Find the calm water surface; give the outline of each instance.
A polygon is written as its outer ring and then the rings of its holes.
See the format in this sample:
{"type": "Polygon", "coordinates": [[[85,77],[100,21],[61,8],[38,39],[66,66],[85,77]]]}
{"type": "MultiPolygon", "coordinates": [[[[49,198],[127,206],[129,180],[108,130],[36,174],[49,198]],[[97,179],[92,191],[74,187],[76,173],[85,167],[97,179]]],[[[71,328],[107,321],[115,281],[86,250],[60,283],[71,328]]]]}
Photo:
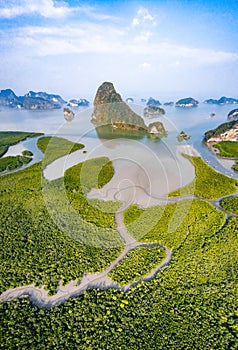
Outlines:
{"type": "MultiPolygon", "coordinates": [[[[142,144],[144,148],[161,158],[175,158],[176,146],[183,144],[193,145],[207,163],[217,170],[229,176],[238,178],[238,175],[231,170],[228,166],[224,166],[221,161],[212,153],[208,149],[202,142],[203,136],[206,131],[216,127],[222,123],[227,121],[227,114],[237,105],[222,105],[224,106],[209,105],[201,103],[198,107],[192,108],[176,108],[173,106],[163,106],[166,112],[165,116],[160,118],[145,120],[146,124],[156,121],[162,121],[169,133],[168,137],[164,138],[159,142],[155,142],[146,137],[134,142],[134,152],[139,153],[138,142],[142,144]],[[178,143],[176,137],[178,133],[183,130],[192,137],[189,141],[178,143]],[[209,117],[212,112],[216,113],[214,117],[209,117]]],[[[79,110],[72,122],[66,122],[63,116],[63,110],[43,111],[30,111],[0,110],[1,126],[1,130],[42,132],[48,135],[52,135],[63,136],[74,141],[90,144],[90,148],[94,150],[98,148],[107,150],[107,155],[110,155],[110,148],[114,153],[117,148],[117,154],[120,155],[120,147],[127,142],[125,139],[105,140],[98,137],[93,125],[90,121],[92,112],[92,108],[79,110]]],[[[36,146],[36,139],[29,139],[22,142],[18,147],[31,150],[34,154],[34,160],[29,165],[39,161],[43,156],[36,146]]],[[[143,111],[144,105],[137,105],[129,104],[139,115],[143,115],[143,111]]],[[[9,154],[13,154],[16,151],[10,147],[9,154]]],[[[130,152],[134,140],[130,141],[130,152]]]]}

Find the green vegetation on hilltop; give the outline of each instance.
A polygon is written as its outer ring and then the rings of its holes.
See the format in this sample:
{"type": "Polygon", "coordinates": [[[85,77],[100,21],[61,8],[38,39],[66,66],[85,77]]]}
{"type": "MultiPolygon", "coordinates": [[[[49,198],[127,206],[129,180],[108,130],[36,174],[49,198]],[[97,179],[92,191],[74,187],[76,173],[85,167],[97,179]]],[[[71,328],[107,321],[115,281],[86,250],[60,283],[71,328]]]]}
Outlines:
{"type": "Polygon", "coordinates": [[[151,270],[157,266],[163,261],[165,257],[165,253],[164,249],[163,249],[158,246],[144,247],[143,246],[132,250],[128,252],[128,253],[122,261],[109,273],[109,277],[114,281],[121,285],[126,285],[129,283],[140,280],[143,277],[149,274],[151,270]]]}
{"type": "Polygon", "coordinates": [[[227,122],[220,125],[216,128],[208,131],[205,133],[204,141],[208,141],[211,137],[215,137],[220,136],[220,134],[224,133],[229,130],[235,125],[237,124],[237,121],[230,121],[232,122],[227,122]]]}
{"type": "Polygon", "coordinates": [[[222,141],[217,144],[216,143],[213,147],[217,148],[219,151],[219,155],[223,157],[228,157],[235,158],[237,157],[238,159],[238,142],[232,141],[222,141]]]}
{"type": "Polygon", "coordinates": [[[38,147],[45,156],[43,160],[43,167],[44,167],[51,163],[55,160],[65,155],[69,154],[85,147],[84,146],[83,144],[75,143],[63,138],[54,136],[53,137],[49,136],[46,136],[39,139],[38,138],[37,145],[38,147]]]}
{"type": "Polygon", "coordinates": [[[229,178],[221,173],[217,172],[206,164],[200,157],[193,157],[186,155],[183,156],[190,160],[195,167],[195,171],[196,175],[195,179],[187,185],[179,189],[174,191],[169,194],[170,197],[177,196],[189,195],[189,194],[210,199],[215,199],[232,193],[236,191],[238,184],[238,180],[229,178]]]}
{"type": "Polygon", "coordinates": [[[29,137],[34,137],[39,136],[44,134],[42,133],[27,132],[13,131],[1,131],[0,134],[0,157],[2,157],[7,151],[9,147],[9,146],[17,144],[19,142],[24,140],[29,137]]]}
{"type": "Polygon", "coordinates": [[[232,198],[227,198],[221,201],[221,203],[220,203],[222,207],[232,213],[238,214],[238,197],[230,197],[232,198]]]}

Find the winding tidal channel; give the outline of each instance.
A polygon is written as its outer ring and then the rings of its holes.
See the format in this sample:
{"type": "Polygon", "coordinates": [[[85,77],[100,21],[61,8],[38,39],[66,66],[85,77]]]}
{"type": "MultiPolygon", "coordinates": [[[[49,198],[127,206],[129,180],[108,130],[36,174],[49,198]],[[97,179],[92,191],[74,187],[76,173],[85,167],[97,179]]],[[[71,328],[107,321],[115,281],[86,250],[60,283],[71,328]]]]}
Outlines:
{"type": "MultiPolygon", "coordinates": [[[[88,289],[97,288],[102,290],[112,288],[125,292],[129,291],[134,286],[152,279],[166,266],[172,262],[172,251],[162,244],[152,242],[148,243],[137,241],[128,233],[123,221],[123,215],[125,211],[131,204],[136,203],[143,208],[155,205],[175,204],[187,200],[205,200],[210,203],[218,210],[226,214],[225,226],[231,216],[238,218],[237,214],[228,212],[220,206],[220,202],[225,198],[237,196],[238,192],[231,195],[213,200],[209,200],[191,195],[180,197],[167,197],[166,194],[191,182],[195,175],[194,168],[189,161],[181,157],[181,152],[191,155],[198,155],[193,147],[184,145],[176,148],[160,145],[161,153],[157,154],[154,150],[137,142],[137,153],[133,144],[129,141],[108,141],[102,144],[89,138],[85,138],[83,142],[89,152],[85,154],[81,150],[56,160],[47,166],[43,174],[49,181],[63,176],[65,170],[73,165],[88,159],[107,155],[112,160],[115,171],[113,178],[101,190],[93,190],[88,194],[88,198],[96,198],[100,200],[115,200],[120,201],[122,205],[115,214],[116,229],[124,242],[124,248],[117,258],[102,272],[85,274],[80,281],[74,280],[63,286],[60,280],[55,294],[50,296],[44,286],[37,287],[33,284],[6,290],[0,296],[2,302],[7,302],[27,295],[32,303],[40,308],[51,308],[61,304],[70,298],[76,297],[88,289]],[[155,245],[165,250],[165,257],[163,261],[158,261],[158,265],[146,275],[126,285],[121,285],[111,280],[108,275],[126,256],[130,251],[139,247],[154,247],[155,245]]],[[[43,157],[39,153],[38,158],[43,157]]]]}
{"type": "MultiPolygon", "coordinates": [[[[116,259],[103,271],[99,273],[89,274],[85,274],[80,282],[76,281],[72,281],[63,287],[60,281],[54,296],[49,296],[47,290],[44,289],[45,286],[37,287],[33,284],[19,287],[13,289],[9,289],[2,293],[0,297],[2,302],[7,302],[23,296],[28,296],[34,306],[35,305],[40,308],[51,308],[61,304],[70,298],[76,297],[84,292],[85,290],[95,288],[103,290],[105,289],[112,288],[125,292],[129,291],[129,289],[143,282],[149,281],[155,277],[157,273],[171,262],[173,252],[163,245],[158,243],[149,243],[137,242],[127,231],[123,221],[123,212],[120,208],[115,215],[115,219],[117,226],[117,231],[125,243],[124,249],[116,259]],[[127,255],[130,250],[140,247],[153,247],[157,246],[165,250],[166,256],[164,260],[153,269],[145,276],[138,280],[123,286],[112,281],[108,276],[109,272],[116,267],[121,260],[127,255]]],[[[230,198],[238,195],[238,192],[231,195],[219,198],[215,200],[208,200],[216,209],[220,210],[226,214],[226,219],[223,225],[226,225],[228,218],[233,217],[231,216],[238,218],[238,215],[233,213],[228,212],[221,207],[220,202],[226,198],[230,198]]],[[[183,200],[190,200],[197,199],[204,200],[206,199],[193,196],[183,196],[185,197],[163,198],[156,198],[162,202],[171,203],[177,203],[183,200]]]]}

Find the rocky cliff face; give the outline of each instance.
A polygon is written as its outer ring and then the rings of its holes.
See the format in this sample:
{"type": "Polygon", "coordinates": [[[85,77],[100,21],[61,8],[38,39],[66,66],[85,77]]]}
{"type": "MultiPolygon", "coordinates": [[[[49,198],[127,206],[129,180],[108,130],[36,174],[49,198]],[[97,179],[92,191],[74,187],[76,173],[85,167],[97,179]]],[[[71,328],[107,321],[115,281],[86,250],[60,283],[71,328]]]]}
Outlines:
{"type": "Polygon", "coordinates": [[[104,82],[98,89],[94,101],[94,110],[92,116],[92,122],[97,125],[110,125],[115,128],[121,128],[127,130],[146,130],[147,128],[142,118],[130,109],[130,108],[122,99],[119,93],[117,93],[112,83],[108,82],[104,82]]]}
{"type": "Polygon", "coordinates": [[[70,122],[71,121],[74,119],[74,113],[70,108],[66,107],[65,107],[63,111],[64,116],[65,120],[70,122]]]}
{"type": "Polygon", "coordinates": [[[238,121],[232,121],[230,122],[224,123],[220,125],[216,128],[212,130],[207,131],[205,134],[204,140],[207,144],[208,145],[212,145],[216,143],[218,143],[222,141],[238,141],[238,121]]]}
{"type": "Polygon", "coordinates": [[[132,137],[134,132],[137,136],[139,132],[141,135],[150,134],[157,135],[160,137],[164,136],[167,134],[163,127],[162,123],[154,123],[149,125],[149,127],[146,126],[142,117],[141,117],[133,111],[131,109],[122,99],[119,93],[117,93],[112,83],[108,82],[104,82],[98,89],[94,101],[94,110],[92,116],[92,121],[97,128],[100,128],[100,133],[102,136],[102,128],[106,128],[107,134],[110,134],[109,129],[111,129],[114,133],[118,132],[118,136],[122,136],[127,134],[128,132],[132,137]]]}
{"type": "Polygon", "coordinates": [[[53,94],[49,94],[45,92],[39,92],[29,91],[28,93],[23,96],[23,97],[40,98],[41,98],[48,101],[53,103],[54,104],[62,105],[62,104],[66,103],[66,101],[62,99],[63,98],[59,95],[53,94]]]}
{"type": "Polygon", "coordinates": [[[61,105],[57,103],[52,102],[43,98],[37,97],[25,97],[22,104],[23,108],[27,109],[28,110],[45,110],[61,108],[61,105]]]}
{"type": "Polygon", "coordinates": [[[123,101],[119,93],[117,93],[112,83],[108,82],[104,82],[98,89],[94,100],[94,106],[96,106],[96,107],[101,104],[114,103],[119,102],[119,103],[123,102],[123,101]]]}
{"type": "Polygon", "coordinates": [[[17,108],[18,104],[20,107],[21,103],[19,99],[11,89],[0,90],[0,105],[5,107],[16,108],[17,108]]]}
{"type": "Polygon", "coordinates": [[[167,136],[168,133],[167,132],[164,127],[163,123],[161,122],[156,122],[149,124],[148,128],[148,132],[151,134],[156,135],[167,136]]]}

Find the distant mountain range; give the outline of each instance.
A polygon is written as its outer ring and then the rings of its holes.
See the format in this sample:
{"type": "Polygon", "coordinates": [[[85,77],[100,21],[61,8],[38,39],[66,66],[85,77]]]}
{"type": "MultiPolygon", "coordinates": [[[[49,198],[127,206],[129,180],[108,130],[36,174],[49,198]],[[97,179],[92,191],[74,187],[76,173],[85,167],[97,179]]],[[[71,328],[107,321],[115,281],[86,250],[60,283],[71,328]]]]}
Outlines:
{"type": "Polygon", "coordinates": [[[209,104],[215,104],[219,105],[230,104],[238,104],[238,99],[233,98],[229,98],[224,96],[222,97],[218,100],[214,99],[208,99],[204,101],[204,103],[209,104]]]}
{"type": "Polygon", "coordinates": [[[85,107],[89,106],[89,101],[88,101],[85,99],[81,99],[77,100],[75,99],[71,99],[68,103],[67,105],[71,107],[83,107],[81,106],[85,107]]]}
{"type": "MultiPolygon", "coordinates": [[[[22,96],[17,96],[12,89],[5,89],[0,91],[0,107],[3,107],[15,109],[38,110],[47,110],[60,109],[63,105],[67,104],[67,106],[75,108],[80,107],[87,107],[91,104],[89,101],[83,98],[76,99],[72,99],[67,102],[61,96],[57,94],[52,94],[45,92],[38,92],[30,91],[22,96]]],[[[206,104],[224,105],[227,104],[238,104],[238,99],[224,96],[217,100],[215,99],[208,99],[203,102],[206,104]]],[[[198,106],[199,102],[193,98],[189,97],[178,100],[175,104],[176,107],[194,107],[198,106]]],[[[141,99],[141,102],[147,102],[146,105],[149,107],[154,106],[155,107],[161,106],[160,101],[151,97],[146,101],[146,99],[141,99]]],[[[175,102],[165,102],[164,105],[169,106],[173,106],[175,102]]],[[[134,102],[134,98],[127,98],[126,101],[128,103],[134,102]]]]}
{"type": "Polygon", "coordinates": [[[40,110],[61,108],[62,105],[66,103],[61,96],[53,94],[49,94],[45,92],[38,92],[30,91],[23,96],[18,96],[10,89],[0,90],[0,106],[13,108],[14,109],[40,110]]]}
{"type": "MultiPolygon", "coordinates": [[[[4,90],[0,90],[0,107],[4,107],[16,109],[37,110],[47,110],[60,109],[63,105],[67,103],[60,95],[55,94],[51,94],[44,92],[38,92],[30,91],[26,94],[22,96],[18,96],[10,89],[6,89],[4,90]]],[[[88,106],[89,102],[85,99],[81,99],[77,100],[70,100],[69,105],[75,101],[75,106],[88,106]]]]}

